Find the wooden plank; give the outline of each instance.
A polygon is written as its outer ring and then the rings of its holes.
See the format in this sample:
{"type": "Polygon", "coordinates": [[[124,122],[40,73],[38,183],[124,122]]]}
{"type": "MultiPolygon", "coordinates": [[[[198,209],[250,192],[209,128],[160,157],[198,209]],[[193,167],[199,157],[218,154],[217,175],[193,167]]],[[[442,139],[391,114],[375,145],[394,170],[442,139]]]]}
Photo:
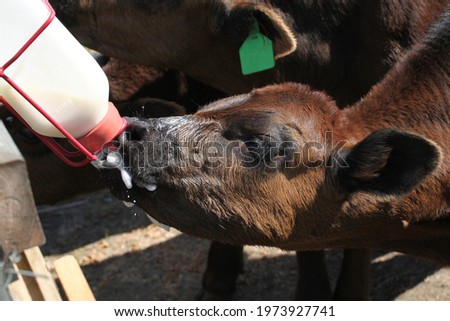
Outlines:
{"type": "MultiPolygon", "coordinates": [[[[42,294],[38,284],[36,278],[28,276],[22,276],[22,279],[32,301],[44,301],[44,298],[42,294]]],[[[30,265],[26,256],[22,252],[20,261],[18,262],[16,266],[16,270],[20,270],[33,272],[32,271],[32,269],[30,265]]]]}
{"type": "Polygon", "coordinates": [[[14,250],[21,252],[26,249],[34,246],[41,245],[46,241],[39,218],[37,214],[29,180],[26,165],[24,159],[2,122],[0,120],[0,246],[6,254],[14,250]]]}
{"type": "MultiPolygon", "coordinates": [[[[32,301],[32,298],[29,292],[26,284],[22,276],[23,275],[18,274],[17,278],[18,279],[12,282],[7,286],[9,294],[10,295],[12,300],[17,301],[32,301]]],[[[16,270],[19,269],[15,265],[16,270]]]]}
{"type": "Polygon", "coordinates": [[[68,255],[59,259],[54,262],[54,266],[56,273],[69,301],[95,301],[95,298],[81,269],[78,263],[74,257],[70,255],[68,255]]]}
{"type": "Polygon", "coordinates": [[[23,278],[33,301],[38,301],[42,300],[49,301],[61,301],[62,299],[55,282],[47,267],[45,260],[39,248],[37,246],[24,251],[22,258],[17,265],[19,269],[31,271],[37,275],[37,277],[33,277],[23,276],[23,278]]]}

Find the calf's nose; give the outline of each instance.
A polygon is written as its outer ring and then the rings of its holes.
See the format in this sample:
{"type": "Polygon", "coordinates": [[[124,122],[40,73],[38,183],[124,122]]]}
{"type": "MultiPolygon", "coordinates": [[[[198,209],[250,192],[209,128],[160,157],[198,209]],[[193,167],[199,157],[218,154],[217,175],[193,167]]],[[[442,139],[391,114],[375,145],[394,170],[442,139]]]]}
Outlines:
{"type": "Polygon", "coordinates": [[[123,146],[127,145],[130,142],[137,141],[141,141],[145,140],[145,136],[149,131],[149,125],[147,122],[133,118],[126,118],[127,122],[127,127],[123,133],[118,137],[119,143],[123,146]]]}

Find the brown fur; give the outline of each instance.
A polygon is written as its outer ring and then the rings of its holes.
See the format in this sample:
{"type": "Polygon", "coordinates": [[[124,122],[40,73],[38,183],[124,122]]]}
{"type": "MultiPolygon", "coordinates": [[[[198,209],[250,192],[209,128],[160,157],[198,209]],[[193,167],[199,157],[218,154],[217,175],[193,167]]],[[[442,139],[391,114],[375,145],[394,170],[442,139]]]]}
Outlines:
{"type": "Polygon", "coordinates": [[[283,0],[261,1],[221,0],[208,1],[204,0],[128,1],[107,2],[103,1],[91,1],[84,5],[78,0],[53,1],[58,17],[83,44],[110,56],[151,67],[170,68],[183,71],[189,76],[229,94],[238,94],[273,83],[293,81],[309,84],[315,89],[324,90],[336,100],[340,107],[358,101],[382,77],[403,52],[424,35],[430,25],[446,7],[448,0],[427,1],[387,0],[370,1],[356,0],[335,1],[331,0],[310,1],[302,0],[287,1],[283,0]],[[277,64],[274,69],[245,77],[241,75],[238,51],[248,32],[253,16],[258,20],[261,31],[273,40],[277,64]]]}
{"type": "Polygon", "coordinates": [[[118,2],[107,4],[102,1],[93,1],[78,7],[77,1],[54,1],[59,17],[84,44],[97,49],[109,55],[143,65],[176,68],[201,81],[229,93],[241,93],[257,87],[277,82],[294,81],[310,84],[316,89],[324,90],[331,95],[341,107],[356,101],[369,90],[372,85],[381,78],[395,60],[402,55],[403,50],[419,39],[446,5],[447,0],[429,1],[425,0],[365,1],[357,0],[333,1],[287,1],[283,0],[263,1],[220,0],[210,1],[197,0],[139,1],[118,2]],[[256,17],[262,31],[273,40],[277,65],[275,69],[245,77],[241,75],[237,55],[238,49],[247,34],[251,16],[256,17]]]}
{"type": "Polygon", "coordinates": [[[276,85],[256,90],[249,94],[225,99],[206,107],[193,116],[148,121],[131,119],[134,141],[124,141],[124,161],[131,168],[136,187],[129,191],[138,204],[158,219],[187,233],[223,242],[275,246],[285,249],[312,250],[327,248],[382,248],[425,257],[439,263],[450,264],[449,190],[450,182],[449,152],[450,118],[450,59],[448,52],[450,41],[450,14],[446,13],[439,24],[362,100],[350,108],[340,111],[328,96],[297,84],[276,85]],[[232,142],[245,154],[212,152],[219,162],[214,165],[202,150],[207,144],[218,143],[221,147],[232,142]],[[175,143],[175,154],[168,154],[165,164],[153,163],[159,149],[147,149],[145,144],[152,142],[161,147],[164,140],[175,143]],[[253,162],[266,158],[270,140],[292,143],[293,157],[289,157],[291,149],[278,147],[268,163],[253,162]],[[332,132],[335,141],[346,140],[341,149],[333,149],[334,143],[327,140],[327,132],[332,132]],[[160,184],[158,190],[152,194],[143,188],[149,184],[160,184]],[[339,159],[349,161],[350,167],[337,166],[339,159]],[[308,141],[325,148],[313,148],[311,157],[308,141]],[[254,156],[249,163],[244,156],[251,151],[254,156]],[[286,159],[297,164],[291,168],[284,163],[286,159]],[[181,166],[190,156],[193,161],[187,166],[181,166]],[[178,149],[186,141],[188,150],[178,149]]]}
{"type": "Polygon", "coordinates": [[[110,85],[110,101],[119,102],[128,100],[146,85],[150,83],[153,83],[164,76],[164,71],[157,68],[146,67],[122,61],[111,57],[110,59],[103,69],[108,78],[110,85]]]}

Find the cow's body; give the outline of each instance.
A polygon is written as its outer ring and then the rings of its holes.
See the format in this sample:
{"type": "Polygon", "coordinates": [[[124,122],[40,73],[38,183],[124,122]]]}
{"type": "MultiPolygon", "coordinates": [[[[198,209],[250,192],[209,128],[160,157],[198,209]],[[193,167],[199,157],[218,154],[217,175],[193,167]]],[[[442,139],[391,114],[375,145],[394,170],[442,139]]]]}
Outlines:
{"type": "Polygon", "coordinates": [[[298,84],[276,85],[219,101],[207,106],[194,115],[153,120],[130,119],[132,140],[122,137],[125,166],[129,166],[135,185],[127,193],[136,200],[137,204],[160,221],[190,234],[228,243],[276,246],[284,249],[307,250],[361,247],[390,249],[427,258],[439,263],[450,264],[450,140],[450,12],[447,12],[423,40],[412,49],[364,99],[348,109],[339,110],[334,101],[324,94],[298,84]],[[156,192],[149,192],[146,187],[158,185],[156,192]]]}
{"type": "Polygon", "coordinates": [[[147,66],[180,70],[202,82],[229,94],[239,94],[268,84],[293,81],[311,85],[315,89],[324,90],[336,100],[340,106],[353,103],[366,93],[374,83],[381,79],[406,48],[419,39],[445,7],[449,0],[429,1],[425,0],[411,1],[407,0],[377,1],[347,0],[340,1],[328,0],[311,1],[301,0],[287,2],[283,0],[263,1],[207,1],[203,0],[183,1],[95,1],[59,0],[54,2],[57,15],[82,43],[107,55],[147,66]],[[274,69],[244,77],[241,72],[238,53],[252,23],[252,17],[256,18],[263,33],[273,40],[277,63],[274,69]]]}

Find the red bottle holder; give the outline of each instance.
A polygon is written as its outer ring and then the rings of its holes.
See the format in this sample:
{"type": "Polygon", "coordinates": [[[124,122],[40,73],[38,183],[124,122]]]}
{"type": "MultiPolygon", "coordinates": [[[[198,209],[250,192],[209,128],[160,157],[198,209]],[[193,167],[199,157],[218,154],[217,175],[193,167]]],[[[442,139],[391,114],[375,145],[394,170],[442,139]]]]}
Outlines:
{"type": "MultiPolygon", "coordinates": [[[[2,78],[23,97],[57,129],[65,136],[75,149],[73,152],[66,149],[54,139],[50,137],[42,135],[33,130],[29,124],[22,118],[6,100],[3,96],[0,96],[0,100],[10,111],[17,118],[23,123],[45,144],[62,160],[67,164],[74,167],[81,167],[97,159],[97,157],[87,149],[75,138],[68,132],[54,119],[35,101],[10,78],[5,73],[6,69],[12,65],[29,47],[51,23],[55,17],[55,12],[47,0],[43,1],[49,11],[49,15],[46,21],[19,50],[15,55],[2,66],[0,68],[0,77],[2,78]]],[[[126,125],[126,121],[122,119],[122,126],[119,133],[125,129],[126,125]]]]}

